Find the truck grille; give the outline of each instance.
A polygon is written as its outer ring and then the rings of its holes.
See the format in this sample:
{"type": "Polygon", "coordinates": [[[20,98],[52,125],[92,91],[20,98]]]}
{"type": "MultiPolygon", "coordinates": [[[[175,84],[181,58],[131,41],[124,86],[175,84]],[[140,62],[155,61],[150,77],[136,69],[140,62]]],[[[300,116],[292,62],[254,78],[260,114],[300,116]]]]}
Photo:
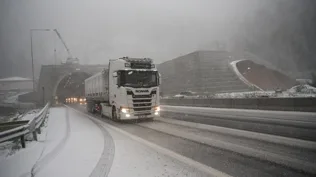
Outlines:
{"type": "Polygon", "coordinates": [[[134,101],[133,106],[134,107],[143,107],[150,106],[153,104],[149,103],[135,103],[134,101]]]}
{"type": "Polygon", "coordinates": [[[150,100],[152,99],[144,99],[146,100],[142,99],[137,100],[139,99],[135,100],[137,99],[135,99],[133,100],[134,104],[139,103],[144,103],[152,101],[150,100]]]}
{"type": "Polygon", "coordinates": [[[152,105],[151,99],[140,99],[134,100],[133,98],[133,108],[135,112],[140,111],[151,111],[152,105]]]}
{"type": "Polygon", "coordinates": [[[152,92],[151,94],[137,95],[133,94],[133,92],[131,91],[127,91],[127,95],[131,95],[132,97],[131,101],[133,101],[128,104],[132,107],[133,107],[134,113],[135,116],[146,115],[151,115],[152,108],[153,106],[152,99],[153,99],[156,92],[152,92]]]}
{"type": "Polygon", "coordinates": [[[152,98],[152,95],[132,95],[132,98],[152,98]]]}
{"type": "Polygon", "coordinates": [[[148,108],[142,107],[140,108],[134,107],[134,110],[135,112],[140,111],[150,111],[151,109],[151,107],[146,107],[148,108]]]}

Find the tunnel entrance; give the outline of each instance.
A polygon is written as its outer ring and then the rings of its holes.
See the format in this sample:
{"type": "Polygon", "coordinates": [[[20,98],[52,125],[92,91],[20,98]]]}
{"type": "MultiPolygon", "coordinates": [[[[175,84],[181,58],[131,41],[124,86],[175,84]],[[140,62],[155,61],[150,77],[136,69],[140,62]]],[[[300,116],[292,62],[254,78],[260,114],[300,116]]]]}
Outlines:
{"type": "Polygon", "coordinates": [[[85,92],[84,84],[84,80],[91,76],[91,75],[88,74],[84,72],[74,72],[64,76],[64,77],[59,83],[57,87],[55,101],[57,101],[57,103],[63,103],[78,102],[81,100],[85,99],[85,95],[84,90],[85,92]]]}

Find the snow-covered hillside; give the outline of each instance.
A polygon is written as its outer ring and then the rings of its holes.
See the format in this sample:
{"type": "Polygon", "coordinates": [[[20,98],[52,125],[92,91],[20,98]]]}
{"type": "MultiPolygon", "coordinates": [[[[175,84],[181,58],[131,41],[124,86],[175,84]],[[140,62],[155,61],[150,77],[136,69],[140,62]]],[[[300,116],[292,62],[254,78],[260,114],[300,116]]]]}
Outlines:
{"type": "Polygon", "coordinates": [[[285,91],[261,91],[243,92],[223,93],[216,94],[210,97],[215,98],[258,98],[262,97],[277,98],[297,97],[316,97],[316,88],[309,85],[298,85],[300,86],[295,86],[285,91]]]}

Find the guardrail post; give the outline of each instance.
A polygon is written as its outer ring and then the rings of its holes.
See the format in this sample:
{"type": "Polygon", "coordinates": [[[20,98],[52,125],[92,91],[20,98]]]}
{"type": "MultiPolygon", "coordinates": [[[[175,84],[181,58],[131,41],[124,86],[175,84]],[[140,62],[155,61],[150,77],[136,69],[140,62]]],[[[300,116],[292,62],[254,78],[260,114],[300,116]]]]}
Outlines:
{"type": "Polygon", "coordinates": [[[21,142],[22,148],[25,148],[26,146],[25,142],[25,138],[23,134],[20,138],[21,142]]]}
{"type": "Polygon", "coordinates": [[[33,133],[33,136],[34,140],[35,138],[35,141],[38,141],[37,136],[37,135],[36,131],[33,131],[32,135],[33,133]]]}

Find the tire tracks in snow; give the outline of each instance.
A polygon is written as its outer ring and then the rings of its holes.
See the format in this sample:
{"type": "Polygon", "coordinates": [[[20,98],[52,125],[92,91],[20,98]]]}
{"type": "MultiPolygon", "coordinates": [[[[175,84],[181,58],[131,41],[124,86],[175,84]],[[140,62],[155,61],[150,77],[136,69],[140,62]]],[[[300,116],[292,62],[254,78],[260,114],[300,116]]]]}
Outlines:
{"type": "Polygon", "coordinates": [[[113,162],[115,152],[115,148],[114,141],[112,137],[106,129],[98,122],[94,120],[89,117],[89,119],[93,122],[99,127],[102,132],[104,138],[104,142],[103,151],[101,156],[97,164],[91,173],[89,177],[104,177],[108,176],[109,173],[113,162]]]}
{"type": "MultiPolygon", "coordinates": [[[[130,133],[116,126],[104,121],[105,120],[98,118],[100,117],[95,117],[76,109],[69,106],[66,106],[74,111],[87,117],[94,122],[101,128],[107,132],[106,128],[112,131],[112,130],[133,140],[155,150],[156,152],[174,159],[178,161],[186,164],[194,168],[199,171],[207,173],[210,176],[225,177],[229,177],[231,176],[223,172],[216,170],[216,169],[196,161],[170,150],[137,136],[130,133]]],[[[104,175],[108,176],[111,166],[108,166],[109,169],[107,174],[106,172],[104,175]]],[[[94,168],[96,169],[100,169],[99,164],[94,168]]],[[[95,177],[97,176],[92,176],[94,172],[92,172],[90,176],[91,177],[95,177]]],[[[97,177],[103,175],[99,173],[97,177]]],[[[111,138],[112,140],[112,136],[108,133],[111,138]]],[[[113,141],[113,145],[115,145],[114,140],[113,141]]],[[[112,166],[113,161],[113,159],[111,164],[112,166]]],[[[104,155],[103,153],[102,156],[104,155]]]]}
{"type": "Polygon", "coordinates": [[[69,109],[66,108],[66,134],[63,138],[58,144],[55,148],[42,158],[43,157],[41,157],[46,148],[44,148],[38,160],[33,166],[31,170],[31,172],[21,175],[20,177],[26,177],[28,176],[35,177],[38,172],[39,172],[47,166],[61,151],[65,146],[69,138],[70,134],[70,124],[69,113],[69,109]]]}
{"type": "Polygon", "coordinates": [[[85,116],[91,120],[96,126],[98,126],[102,133],[103,134],[104,142],[103,150],[98,162],[90,174],[89,177],[104,177],[108,176],[109,173],[112,165],[113,163],[115,151],[115,146],[114,141],[111,135],[110,134],[102,124],[89,116],[77,110],[66,105],[65,105],[68,109],[85,116]]]}

